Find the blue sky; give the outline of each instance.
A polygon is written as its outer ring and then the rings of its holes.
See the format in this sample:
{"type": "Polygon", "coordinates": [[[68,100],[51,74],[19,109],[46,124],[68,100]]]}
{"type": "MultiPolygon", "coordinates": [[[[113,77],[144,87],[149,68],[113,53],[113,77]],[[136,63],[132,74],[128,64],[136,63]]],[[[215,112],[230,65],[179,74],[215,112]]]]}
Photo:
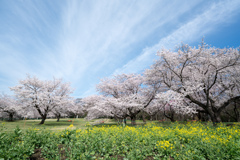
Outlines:
{"type": "Polygon", "coordinates": [[[8,94],[12,94],[8,88],[17,85],[18,80],[26,78],[26,74],[35,75],[41,79],[51,79],[52,77],[63,78],[64,81],[71,82],[72,86],[75,90],[73,96],[78,97],[84,97],[95,93],[95,86],[101,78],[107,77],[115,74],[128,73],[139,73],[150,66],[156,58],[156,52],[162,48],[173,49],[182,42],[192,45],[190,46],[198,45],[205,36],[205,42],[212,46],[219,47],[240,47],[240,0],[229,0],[213,1],[197,0],[193,1],[185,0],[170,0],[172,1],[161,0],[75,0],[0,0],[0,91],[8,94]]]}

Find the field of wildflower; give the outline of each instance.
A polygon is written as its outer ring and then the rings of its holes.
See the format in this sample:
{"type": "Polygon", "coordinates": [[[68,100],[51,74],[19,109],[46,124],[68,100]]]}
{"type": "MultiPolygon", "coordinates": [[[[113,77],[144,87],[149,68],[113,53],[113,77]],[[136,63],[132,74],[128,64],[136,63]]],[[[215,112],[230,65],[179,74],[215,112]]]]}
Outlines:
{"type": "Polygon", "coordinates": [[[145,160],[156,159],[172,159],[181,160],[192,159],[196,160],[201,159],[219,160],[226,159],[240,159],[240,125],[227,126],[220,124],[215,127],[210,125],[197,122],[190,122],[186,124],[173,123],[168,126],[163,126],[159,124],[151,123],[141,126],[132,127],[128,126],[104,126],[100,127],[87,125],[87,129],[74,129],[73,125],[62,131],[39,130],[37,129],[31,128],[23,132],[20,128],[16,128],[13,133],[4,132],[4,126],[2,126],[0,134],[0,159],[33,159],[36,155],[45,159],[81,159],[79,160],[104,159],[145,160]]]}

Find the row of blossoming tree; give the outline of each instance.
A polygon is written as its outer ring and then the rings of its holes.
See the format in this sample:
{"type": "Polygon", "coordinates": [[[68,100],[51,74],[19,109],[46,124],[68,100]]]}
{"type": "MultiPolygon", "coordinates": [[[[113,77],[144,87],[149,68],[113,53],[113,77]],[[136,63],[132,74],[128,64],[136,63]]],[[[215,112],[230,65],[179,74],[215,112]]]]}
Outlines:
{"type": "Polygon", "coordinates": [[[60,79],[55,79],[46,81],[40,80],[38,78],[29,76],[24,80],[19,80],[19,85],[9,88],[15,93],[15,97],[5,95],[1,95],[0,100],[0,109],[12,119],[14,114],[25,115],[31,115],[36,112],[40,115],[42,120],[40,124],[43,124],[47,117],[50,113],[59,119],[64,113],[71,113],[77,115],[82,114],[86,114],[88,119],[92,119],[102,117],[112,117],[118,119],[125,120],[128,116],[131,120],[131,122],[134,126],[137,115],[143,112],[151,116],[160,112],[172,121],[174,121],[174,114],[189,115],[203,113],[210,117],[212,122],[221,122],[221,115],[223,112],[237,121],[240,121],[239,107],[240,97],[240,53],[239,49],[227,48],[222,49],[206,46],[204,43],[197,48],[193,48],[187,45],[183,45],[175,51],[167,50],[164,49],[157,53],[158,58],[151,67],[140,74],[125,74],[115,75],[108,78],[103,78],[96,87],[99,94],[76,100],[70,96],[73,91],[69,83],[65,83],[60,79]],[[230,113],[228,109],[230,105],[233,109],[230,113]]]}
{"type": "Polygon", "coordinates": [[[143,74],[122,74],[102,79],[96,88],[100,95],[91,96],[83,99],[88,108],[88,118],[94,118],[108,116],[124,119],[129,116],[135,125],[136,115],[143,111],[150,115],[160,111],[162,111],[167,118],[174,120],[173,113],[188,114],[204,113],[209,116],[212,122],[221,122],[221,113],[224,112],[230,116],[234,117],[236,121],[240,121],[239,109],[240,91],[240,53],[239,49],[227,48],[222,49],[206,46],[204,43],[197,48],[193,48],[187,45],[183,45],[176,51],[172,51],[164,49],[157,53],[158,59],[150,68],[145,70],[143,74]],[[231,105],[234,107],[233,112],[228,112],[227,107],[231,105]]]}

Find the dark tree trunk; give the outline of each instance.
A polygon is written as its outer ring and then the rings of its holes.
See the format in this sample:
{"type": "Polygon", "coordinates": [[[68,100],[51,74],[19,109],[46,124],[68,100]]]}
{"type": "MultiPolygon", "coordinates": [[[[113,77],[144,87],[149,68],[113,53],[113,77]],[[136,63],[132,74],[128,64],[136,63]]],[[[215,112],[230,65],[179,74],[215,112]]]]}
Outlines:
{"type": "Polygon", "coordinates": [[[175,122],[176,121],[173,117],[169,119],[172,121],[170,122],[175,122]]]}
{"type": "Polygon", "coordinates": [[[46,119],[42,118],[41,122],[38,124],[44,124],[44,123],[46,119]]]}
{"type": "Polygon", "coordinates": [[[48,106],[47,109],[44,109],[44,113],[42,112],[39,106],[40,105],[35,104],[35,106],[34,106],[37,110],[40,115],[42,120],[41,121],[39,124],[44,124],[45,121],[47,117],[48,111],[49,113],[48,106]]]}
{"type": "Polygon", "coordinates": [[[42,116],[42,119],[40,123],[38,124],[44,124],[44,123],[46,119],[47,115],[43,115],[45,116],[42,116]]]}
{"type": "Polygon", "coordinates": [[[201,120],[202,122],[202,117],[200,112],[197,113],[198,120],[201,120]]]}
{"type": "Polygon", "coordinates": [[[213,112],[215,111],[212,111],[208,112],[212,122],[213,122],[214,126],[217,122],[218,123],[222,122],[220,115],[220,114],[222,112],[218,111],[213,112]]]}
{"type": "Polygon", "coordinates": [[[143,112],[142,118],[144,123],[146,123],[146,118],[144,113],[143,112]]]}
{"type": "Polygon", "coordinates": [[[124,118],[123,121],[124,125],[126,125],[126,118],[124,118]]]}
{"type": "Polygon", "coordinates": [[[169,119],[172,121],[170,122],[175,122],[174,115],[175,113],[171,106],[170,107],[170,111],[168,112],[170,112],[169,116],[166,112],[165,107],[164,108],[164,116],[169,119]]]}
{"type": "Polygon", "coordinates": [[[57,122],[59,122],[61,115],[62,114],[56,114],[57,120],[57,122]]]}
{"type": "Polygon", "coordinates": [[[170,122],[175,122],[175,120],[173,116],[171,116],[173,115],[169,116],[166,114],[164,114],[166,118],[170,119],[172,121],[170,122]]]}
{"type": "Polygon", "coordinates": [[[220,112],[216,111],[214,112],[213,110],[209,109],[208,108],[207,113],[210,117],[210,118],[213,123],[213,125],[217,125],[215,124],[222,122],[220,115],[220,112]]]}
{"type": "Polygon", "coordinates": [[[9,121],[13,121],[13,118],[14,114],[10,113],[9,114],[9,121]]]}
{"type": "MultiPolygon", "coordinates": [[[[204,110],[197,110],[197,116],[200,121],[208,121],[209,119],[209,114],[204,110]]],[[[211,118],[210,117],[210,119],[211,119],[211,118]]]]}
{"type": "Polygon", "coordinates": [[[136,115],[132,115],[130,118],[131,118],[131,125],[136,125],[136,115]]]}
{"type": "Polygon", "coordinates": [[[238,109],[239,105],[235,100],[234,105],[234,112],[236,119],[237,122],[240,122],[240,114],[238,109]]]}
{"type": "Polygon", "coordinates": [[[222,122],[220,115],[220,112],[214,112],[210,111],[209,114],[210,117],[212,121],[214,126],[218,123],[222,122]]]}

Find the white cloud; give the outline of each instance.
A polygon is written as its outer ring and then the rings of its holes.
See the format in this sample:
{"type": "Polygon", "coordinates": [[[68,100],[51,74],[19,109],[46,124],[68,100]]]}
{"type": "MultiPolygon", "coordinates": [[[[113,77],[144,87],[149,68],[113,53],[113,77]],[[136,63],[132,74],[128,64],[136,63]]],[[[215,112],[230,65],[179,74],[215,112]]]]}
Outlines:
{"type": "Polygon", "coordinates": [[[122,67],[115,70],[114,74],[127,73],[133,73],[141,71],[148,67],[153,63],[153,59],[156,52],[162,48],[173,49],[182,42],[187,43],[191,43],[196,41],[200,41],[203,36],[209,33],[214,31],[218,26],[223,24],[230,23],[233,19],[236,14],[240,12],[240,1],[236,0],[235,1],[231,1],[225,0],[227,1],[221,1],[218,3],[214,3],[205,11],[202,14],[198,15],[187,23],[183,25],[175,31],[166,37],[161,39],[158,43],[151,47],[145,48],[140,55],[135,58],[131,60],[122,67]]]}
{"type": "Polygon", "coordinates": [[[41,78],[61,77],[66,81],[70,81],[76,89],[76,96],[85,96],[89,95],[95,91],[94,86],[101,78],[113,74],[135,72],[139,72],[152,63],[156,51],[162,47],[170,48],[182,41],[186,42],[200,39],[204,35],[214,30],[218,24],[222,24],[225,18],[231,19],[232,15],[237,9],[239,2],[235,1],[222,1],[213,5],[203,13],[201,12],[208,7],[204,0],[194,1],[165,1],[126,0],[110,1],[79,1],[75,0],[63,1],[43,1],[6,2],[7,7],[6,17],[0,15],[0,19],[0,23],[5,25],[0,26],[0,52],[1,58],[0,69],[1,89],[9,87],[5,81],[8,80],[14,82],[24,77],[26,73],[34,74],[41,78]],[[143,50],[139,56],[136,50],[143,50]],[[143,49],[147,45],[152,46],[147,48],[143,49]],[[164,35],[168,35],[164,38],[160,38],[164,35]],[[202,14],[198,15],[200,11],[202,14]]]}

